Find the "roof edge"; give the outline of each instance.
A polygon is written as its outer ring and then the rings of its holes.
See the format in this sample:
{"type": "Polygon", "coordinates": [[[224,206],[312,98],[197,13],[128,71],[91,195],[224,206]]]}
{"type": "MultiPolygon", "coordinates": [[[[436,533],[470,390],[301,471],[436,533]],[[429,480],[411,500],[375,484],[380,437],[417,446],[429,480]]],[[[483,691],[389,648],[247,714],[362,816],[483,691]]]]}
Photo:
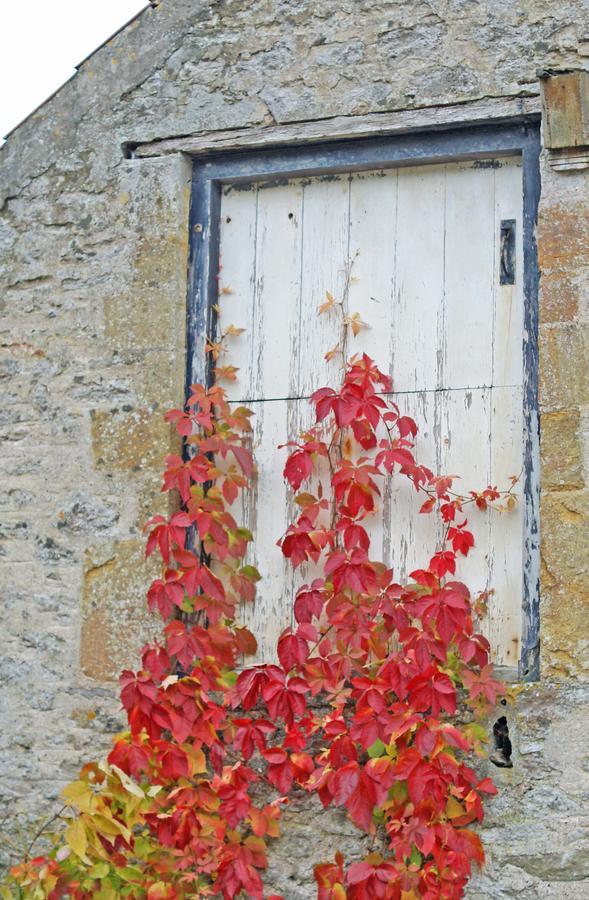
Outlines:
{"type": "Polygon", "coordinates": [[[67,85],[76,77],[81,67],[99,51],[103,48],[147,11],[151,9],[156,9],[158,5],[158,0],[149,0],[148,4],[140,10],[105,39],[93,50],[77,64],[73,65],[74,71],[71,76],[58,86],[52,93],[25,116],[3,136],[4,142],[19,129],[24,124],[48,103],[67,85]]]}

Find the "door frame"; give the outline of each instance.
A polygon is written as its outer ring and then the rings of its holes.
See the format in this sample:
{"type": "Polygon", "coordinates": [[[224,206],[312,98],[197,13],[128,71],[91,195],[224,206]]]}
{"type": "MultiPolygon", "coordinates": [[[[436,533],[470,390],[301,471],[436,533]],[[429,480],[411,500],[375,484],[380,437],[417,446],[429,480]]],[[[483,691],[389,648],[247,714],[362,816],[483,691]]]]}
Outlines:
{"type": "Polygon", "coordinates": [[[521,157],[523,174],[524,420],[524,521],[522,623],[521,650],[518,672],[513,674],[525,681],[537,680],[539,676],[540,537],[539,524],[540,486],[540,446],[538,392],[538,299],[539,277],[535,229],[540,192],[539,158],[541,146],[539,117],[525,117],[502,124],[453,127],[445,130],[415,131],[384,138],[367,138],[292,147],[230,152],[194,160],[189,225],[190,240],[187,309],[187,351],[186,390],[194,382],[211,384],[212,368],[206,357],[205,346],[207,336],[214,338],[216,331],[215,307],[218,288],[221,192],[224,185],[260,182],[281,184],[292,178],[451,162],[485,160],[500,157],[521,157]]]}

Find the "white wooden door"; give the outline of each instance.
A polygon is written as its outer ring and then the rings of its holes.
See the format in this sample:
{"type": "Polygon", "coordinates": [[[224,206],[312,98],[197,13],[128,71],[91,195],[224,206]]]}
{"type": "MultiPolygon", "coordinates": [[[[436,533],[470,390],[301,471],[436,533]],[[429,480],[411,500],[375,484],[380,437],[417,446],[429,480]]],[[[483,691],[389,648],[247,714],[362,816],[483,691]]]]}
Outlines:
{"type": "MultiPolygon", "coordinates": [[[[263,575],[255,605],[243,611],[245,620],[258,637],[261,661],[273,659],[277,634],[292,621],[292,593],[305,579],[305,570],[293,574],[276,543],[295,512],[281,474],[286,451],[275,450],[313,421],[308,397],[318,386],[340,383],[340,360],[325,361],[325,354],[338,340],[337,314],[316,314],[328,291],[339,299],[347,292],[347,308],[369,325],[348,342],[347,352],[365,351],[393,377],[396,403],[420,426],[416,458],[440,473],[461,474],[464,491],[494,484],[503,486],[522,470],[523,432],[522,168],[518,159],[498,159],[291,180],[287,183],[225,187],[221,196],[220,295],[222,321],[246,329],[231,341],[230,362],[239,367],[238,379],[229,389],[231,399],[248,404],[255,413],[253,440],[258,476],[241,512],[256,538],[250,558],[263,575]],[[499,239],[502,220],[516,220],[515,284],[499,284],[499,239]]],[[[497,664],[517,666],[521,633],[523,502],[510,514],[471,513],[477,548],[456,573],[475,591],[494,588],[484,629],[491,642],[497,664]]],[[[374,535],[371,556],[393,566],[398,578],[427,563],[436,546],[433,518],[417,514],[421,499],[399,478],[382,495],[383,527],[374,535]]]]}

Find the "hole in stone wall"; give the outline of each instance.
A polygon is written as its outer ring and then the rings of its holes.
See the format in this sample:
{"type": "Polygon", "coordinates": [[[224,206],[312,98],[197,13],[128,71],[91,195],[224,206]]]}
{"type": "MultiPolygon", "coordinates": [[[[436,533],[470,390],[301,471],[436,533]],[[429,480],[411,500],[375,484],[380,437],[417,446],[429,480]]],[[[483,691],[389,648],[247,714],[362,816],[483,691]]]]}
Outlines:
{"type": "Polygon", "coordinates": [[[137,142],[127,141],[129,142],[123,142],[121,146],[123,158],[126,159],[134,159],[136,150],[139,145],[137,142]]]}
{"type": "Polygon", "coordinates": [[[491,762],[498,767],[507,768],[513,767],[513,763],[511,759],[512,751],[512,745],[509,736],[509,730],[506,717],[502,716],[493,724],[493,733],[495,744],[495,748],[489,757],[491,762]]]}

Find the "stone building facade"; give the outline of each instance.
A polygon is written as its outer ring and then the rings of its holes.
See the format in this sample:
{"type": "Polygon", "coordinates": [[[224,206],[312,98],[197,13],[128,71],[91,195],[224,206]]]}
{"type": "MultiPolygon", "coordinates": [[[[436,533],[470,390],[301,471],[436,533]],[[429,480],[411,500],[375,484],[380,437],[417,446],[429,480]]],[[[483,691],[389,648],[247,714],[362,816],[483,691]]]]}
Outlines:
{"type": "MultiPolygon", "coordinates": [[[[541,437],[541,551],[540,679],[525,686],[509,716],[515,768],[492,771],[501,793],[490,805],[484,833],[491,861],[469,891],[476,898],[589,898],[589,485],[589,3],[585,0],[410,0],[164,0],[149,7],[82,63],[74,77],[9,135],[0,153],[0,242],[1,516],[0,801],[13,842],[21,846],[40,820],[56,808],[58,793],[84,760],[105,751],[121,723],[115,677],[154,628],[143,608],[150,567],[143,563],[142,527],[148,515],[164,511],[158,472],[174,441],[159,413],[179,401],[184,387],[191,158],[229,150],[307,144],[487,123],[542,120],[541,189],[537,233],[540,278],[539,359],[541,437]]],[[[343,848],[354,844],[353,830],[343,819],[322,817],[302,804],[288,812],[286,834],[274,851],[270,882],[289,899],[312,897],[312,861],[331,851],[335,833],[343,848]]]]}

